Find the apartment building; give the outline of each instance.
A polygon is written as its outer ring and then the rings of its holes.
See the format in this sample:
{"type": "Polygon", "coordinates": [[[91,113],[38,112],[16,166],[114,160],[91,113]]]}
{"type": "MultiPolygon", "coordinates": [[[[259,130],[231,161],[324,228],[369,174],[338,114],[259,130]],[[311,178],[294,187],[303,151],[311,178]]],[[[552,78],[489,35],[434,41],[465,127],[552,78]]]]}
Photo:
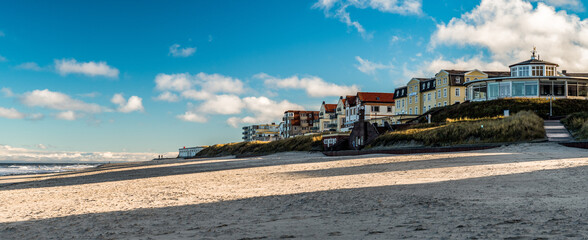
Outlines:
{"type": "Polygon", "coordinates": [[[344,127],[346,115],[346,104],[347,98],[350,96],[346,96],[345,98],[342,96],[341,95],[338,101],[336,109],[337,117],[337,127],[336,131],[338,132],[342,132],[342,130],[340,130],[344,127]]]}
{"type": "Polygon", "coordinates": [[[420,81],[420,93],[421,103],[420,107],[422,108],[421,114],[423,114],[430,110],[430,109],[435,107],[436,101],[436,89],[435,85],[436,83],[436,79],[432,78],[434,79],[427,79],[420,81]]]}
{"type": "Polygon", "coordinates": [[[306,134],[314,132],[318,132],[318,128],[319,118],[319,111],[288,110],[284,112],[283,121],[283,125],[280,129],[280,136],[283,138],[288,138],[306,134]]]}
{"type": "Polygon", "coordinates": [[[394,97],[395,103],[395,114],[398,115],[403,115],[408,114],[408,109],[407,105],[408,101],[407,94],[408,96],[408,89],[407,85],[402,87],[398,88],[395,89],[394,97]]]}
{"type": "Polygon", "coordinates": [[[265,124],[245,126],[243,128],[243,135],[242,139],[247,142],[256,141],[272,141],[280,139],[279,125],[273,123],[270,124],[265,124]]]}
{"type": "Polygon", "coordinates": [[[372,119],[391,117],[395,115],[395,106],[394,93],[368,92],[358,92],[354,98],[349,98],[346,102],[346,119],[343,131],[347,131],[353,128],[354,123],[358,121],[360,116],[359,112],[360,108],[364,110],[364,120],[368,121],[372,119]]]}

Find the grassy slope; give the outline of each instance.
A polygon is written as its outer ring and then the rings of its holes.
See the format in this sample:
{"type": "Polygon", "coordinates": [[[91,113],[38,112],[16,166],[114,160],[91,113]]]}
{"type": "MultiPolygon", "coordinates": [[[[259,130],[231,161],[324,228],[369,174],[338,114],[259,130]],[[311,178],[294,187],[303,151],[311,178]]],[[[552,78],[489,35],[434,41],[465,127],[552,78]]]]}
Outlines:
{"type": "MultiPolygon", "coordinates": [[[[548,116],[549,112],[549,101],[543,98],[539,99],[503,99],[480,102],[471,102],[448,106],[445,107],[432,109],[431,112],[438,111],[432,115],[432,122],[445,122],[447,118],[454,119],[469,118],[478,119],[476,118],[492,117],[502,115],[504,110],[510,110],[511,115],[521,111],[528,110],[534,112],[539,116],[544,118],[548,116]]],[[[584,100],[565,99],[553,100],[553,116],[565,116],[575,112],[584,111],[588,111],[588,101],[584,100]]],[[[426,122],[425,118],[420,118],[418,122],[426,122]]]]}
{"type": "Polygon", "coordinates": [[[297,151],[314,151],[312,150],[321,151],[322,149],[322,136],[318,135],[319,136],[302,136],[280,140],[269,142],[244,142],[224,144],[219,144],[208,147],[197,153],[196,157],[213,157],[233,155],[262,155],[280,152],[297,151]]]}
{"type": "Polygon", "coordinates": [[[573,136],[577,139],[583,140],[588,139],[588,112],[578,112],[569,115],[565,118],[560,121],[565,125],[565,127],[571,132],[573,136]]]}
{"type": "Polygon", "coordinates": [[[545,134],[543,126],[543,120],[531,111],[522,111],[510,117],[502,119],[498,118],[494,119],[473,120],[458,122],[454,122],[443,125],[426,128],[412,128],[407,130],[401,131],[390,132],[379,137],[372,142],[369,147],[373,147],[384,146],[388,147],[409,142],[415,142],[430,146],[439,146],[459,144],[466,144],[496,142],[509,142],[526,141],[536,139],[544,138],[545,134]]]}

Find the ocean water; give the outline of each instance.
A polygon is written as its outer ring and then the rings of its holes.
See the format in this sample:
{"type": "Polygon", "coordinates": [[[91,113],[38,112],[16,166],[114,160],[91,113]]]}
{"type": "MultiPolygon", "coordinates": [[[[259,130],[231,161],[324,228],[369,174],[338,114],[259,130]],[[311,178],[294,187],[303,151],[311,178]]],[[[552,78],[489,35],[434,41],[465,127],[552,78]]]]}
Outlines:
{"type": "Polygon", "coordinates": [[[55,164],[37,163],[0,163],[0,176],[15,175],[30,174],[53,173],[72,171],[78,170],[95,167],[100,164],[75,164],[59,163],[55,164]]]}

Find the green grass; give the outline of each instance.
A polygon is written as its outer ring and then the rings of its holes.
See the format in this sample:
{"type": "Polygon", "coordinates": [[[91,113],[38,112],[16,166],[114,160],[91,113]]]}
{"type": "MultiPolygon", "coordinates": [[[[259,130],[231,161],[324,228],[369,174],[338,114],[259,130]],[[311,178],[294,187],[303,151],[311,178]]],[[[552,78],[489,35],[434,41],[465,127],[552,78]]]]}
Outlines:
{"type": "Polygon", "coordinates": [[[564,124],[564,125],[572,134],[576,139],[580,139],[583,140],[588,139],[588,112],[578,112],[569,115],[565,118],[560,121],[564,124]]]}
{"type": "Polygon", "coordinates": [[[315,135],[313,136],[302,136],[280,140],[269,142],[243,142],[213,145],[206,148],[196,154],[196,157],[213,157],[235,155],[265,155],[279,152],[298,151],[322,151],[322,135],[315,135]]]}
{"type": "Polygon", "coordinates": [[[465,121],[448,123],[444,125],[434,126],[426,128],[413,128],[402,131],[394,131],[380,136],[373,141],[368,148],[377,147],[389,147],[414,142],[428,146],[445,146],[459,144],[490,143],[491,142],[511,142],[526,141],[544,138],[545,134],[543,123],[543,119],[539,117],[534,113],[530,111],[521,111],[510,117],[502,119],[472,119],[465,121]]]}
{"type": "MultiPolygon", "coordinates": [[[[503,99],[479,102],[470,102],[443,107],[431,109],[433,122],[446,122],[447,119],[464,119],[471,118],[475,119],[493,117],[503,115],[503,111],[509,109],[511,115],[521,111],[531,111],[543,118],[547,118],[549,114],[549,101],[544,98],[535,98],[531,99],[503,99]]],[[[588,111],[588,100],[566,99],[553,100],[553,116],[565,116],[577,112],[588,111]]],[[[423,117],[418,119],[419,122],[426,122],[426,119],[423,117]]]]}

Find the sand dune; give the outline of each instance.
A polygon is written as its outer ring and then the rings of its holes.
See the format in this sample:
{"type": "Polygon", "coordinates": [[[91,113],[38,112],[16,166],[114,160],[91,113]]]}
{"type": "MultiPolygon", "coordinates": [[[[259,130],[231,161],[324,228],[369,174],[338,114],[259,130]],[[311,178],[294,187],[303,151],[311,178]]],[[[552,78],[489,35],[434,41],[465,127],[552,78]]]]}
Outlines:
{"type": "Polygon", "coordinates": [[[167,239],[190,238],[214,239],[297,238],[391,239],[408,238],[428,239],[467,238],[493,239],[500,238],[528,239],[543,238],[588,238],[588,211],[586,203],[588,199],[588,151],[547,143],[513,145],[489,150],[455,153],[404,155],[371,155],[356,157],[328,157],[315,153],[285,153],[262,157],[238,159],[226,158],[114,164],[86,171],[48,175],[0,177],[0,239],[82,238],[99,239],[167,239]]]}

